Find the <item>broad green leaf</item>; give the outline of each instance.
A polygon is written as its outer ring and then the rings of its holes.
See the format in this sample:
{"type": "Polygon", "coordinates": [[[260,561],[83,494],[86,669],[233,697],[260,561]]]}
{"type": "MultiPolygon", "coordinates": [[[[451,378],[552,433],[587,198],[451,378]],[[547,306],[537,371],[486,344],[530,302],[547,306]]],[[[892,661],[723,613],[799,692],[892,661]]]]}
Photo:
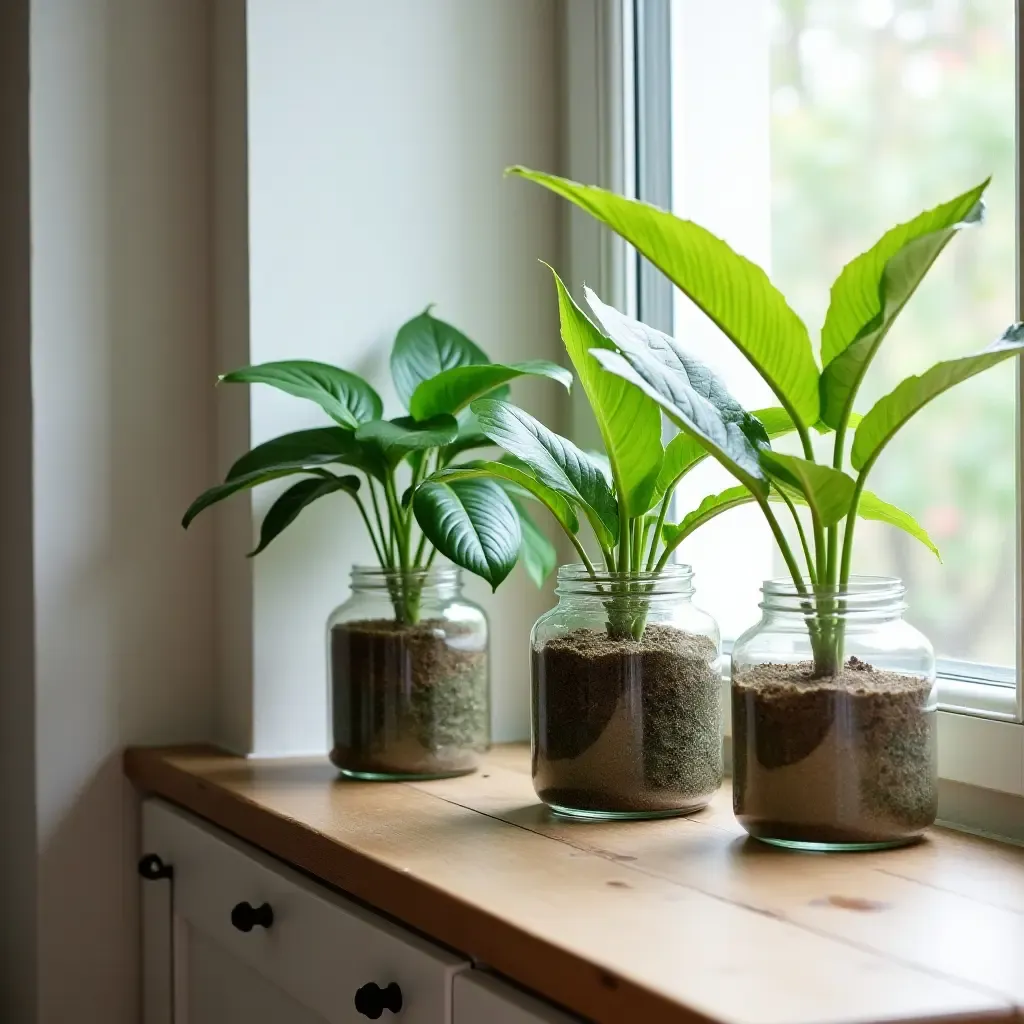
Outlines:
{"type": "Polygon", "coordinates": [[[855,470],[862,471],[870,467],[890,440],[901,427],[931,400],[957,384],[1007,359],[1019,354],[1024,347],[1024,324],[1018,323],[1007,328],[1003,335],[982,352],[972,355],[938,363],[919,376],[911,376],[882,398],[866,413],[857,429],[851,451],[851,462],[855,470]]]}
{"type": "Polygon", "coordinates": [[[440,414],[455,414],[477,399],[516,378],[526,375],[545,377],[555,380],[569,391],[573,380],[571,372],[555,363],[542,360],[533,360],[510,364],[490,364],[454,367],[418,384],[410,400],[409,407],[411,415],[418,420],[425,420],[440,414]]]}
{"type": "MultiPolygon", "coordinates": [[[[692,436],[681,431],[665,446],[665,456],[655,489],[653,504],[659,503],[667,492],[674,490],[684,476],[709,455],[705,447],[692,436]]],[[[784,409],[773,407],[754,411],[751,415],[760,421],[770,439],[790,433],[796,429],[792,419],[784,409]]]]}
{"type": "Polygon", "coordinates": [[[584,513],[604,546],[611,546],[617,539],[618,517],[616,500],[599,466],[572,442],[551,431],[524,411],[508,403],[490,399],[482,399],[473,403],[472,408],[484,433],[506,451],[529,464],[541,482],[569,497],[584,513]]]}
{"type": "Polygon", "coordinates": [[[377,446],[391,466],[395,466],[409,453],[445,446],[455,441],[458,434],[458,424],[453,416],[443,414],[421,422],[409,417],[402,417],[390,420],[375,420],[361,425],[355,432],[355,440],[377,446]]]}
{"type": "Polygon", "coordinates": [[[723,241],[700,226],[649,205],[559,177],[516,167],[509,172],[541,185],[566,198],[620,235],[656,266],[700,308],[746,356],[794,417],[808,427],[819,419],[818,374],[807,329],[761,268],[736,253],[723,241]]]}
{"type": "Polygon", "coordinates": [[[486,580],[495,590],[517,562],[522,539],[519,515],[504,491],[495,481],[486,479],[468,479],[445,483],[429,480],[417,488],[413,500],[414,514],[427,539],[444,555],[452,561],[486,580]]]}
{"type": "Polygon", "coordinates": [[[895,506],[884,501],[871,492],[865,490],[861,495],[858,506],[857,514],[859,518],[886,523],[902,530],[922,543],[941,561],[940,552],[928,533],[910,514],[895,506]]]}
{"type": "Polygon", "coordinates": [[[701,526],[718,515],[730,509],[753,501],[754,497],[748,488],[742,485],[728,488],[720,493],[706,497],[697,508],[689,513],[677,524],[663,524],[662,537],[667,546],[674,547],[701,526]]]}
{"type": "Polygon", "coordinates": [[[309,400],[317,404],[334,420],[342,426],[354,429],[361,423],[380,417],[383,409],[382,401],[372,387],[359,376],[325,363],[303,360],[264,363],[244,368],[221,376],[219,381],[227,383],[267,384],[296,397],[309,400]]]}
{"type": "Polygon", "coordinates": [[[982,196],[989,183],[988,179],[975,188],[886,232],[873,247],[846,265],[832,287],[830,303],[822,331],[821,420],[836,429],[851,406],[868,367],[891,326],[946,245],[959,230],[983,220],[982,196]]]}
{"type": "Polygon", "coordinates": [[[386,466],[375,446],[358,441],[351,430],[338,427],[325,427],[297,431],[280,436],[257,446],[242,456],[233,464],[226,477],[227,482],[255,471],[275,468],[279,464],[301,464],[310,465],[341,464],[353,466],[377,478],[383,478],[386,466]]]}
{"type": "MultiPolygon", "coordinates": [[[[666,544],[673,545],[680,542],[710,520],[725,511],[754,501],[754,497],[744,486],[729,488],[719,494],[706,497],[697,508],[688,514],[677,524],[664,524],[663,535],[666,544]]],[[[923,544],[938,557],[939,551],[928,534],[910,514],[884,501],[868,490],[861,493],[857,514],[859,518],[886,523],[902,530],[923,544]]],[[[789,498],[799,505],[805,505],[806,501],[801,495],[787,491],[789,498]]],[[[769,497],[772,502],[783,502],[781,497],[774,489],[769,497]]]]}
{"type": "Polygon", "coordinates": [[[594,350],[594,354],[603,367],[633,384],[659,404],[673,422],[685,432],[697,439],[707,451],[744,484],[752,489],[767,493],[768,484],[758,458],[758,451],[761,446],[756,434],[764,435],[763,428],[746,413],[740,418],[727,418],[691,386],[685,370],[670,368],[649,354],[621,353],[605,350],[594,350]]]}
{"type": "Polygon", "coordinates": [[[546,506],[565,529],[574,534],[579,531],[579,521],[572,505],[562,494],[543,483],[524,468],[504,462],[483,461],[464,465],[453,466],[434,473],[428,480],[447,483],[456,480],[490,478],[513,485],[519,492],[534,498],[546,506]]]}
{"type": "Polygon", "coordinates": [[[442,452],[442,464],[448,464],[461,453],[473,449],[485,447],[494,447],[494,443],[483,434],[475,417],[470,409],[464,409],[457,415],[458,427],[458,433],[456,439],[451,443],[445,446],[442,452]]]}
{"type": "Polygon", "coordinates": [[[527,574],[538,588],[542,587],[557,565],[557,551],[552,543],[534,521],[522,502],[513,497],[511,501],[519,516],[522,539],[520,547],[520,559],[527,574]]]}
{"type": "Polygon", "coordinates": [[[189,506],[182,520],[182,527],[187,528],[197,515],[205,509],[239,492],[282,477],[304,473],[314,474],[319,478],[323,476],[333,476],[325,471],[309,468],[307,459],[291,463],[279,463],[272,467],[255,469],[247,473],[238,475],[206,490],[189,506]]]}
{"type": "Polygon", "coordinates": [[[392,377],[398,394],[406,408],[411,409],[412,396],[421,383],[455,367],[490,363],[489,359],[479,347],[452,325],[432,316],[429,309],[405,323],[397,333],[390,359],[392,377]]]}
{"type": "Polygon", "coordinates": [[[641,515],[650,507],[653,490],[662,459],[661,416],[659,408],[649,397],[619,378],[605,371],[590,353],[591,348],[613,348],[575,303],[556,274],[552,271],[557,288],[562,339],[579,378],[595,417],[616,484],[620,504],[630,518],[641,515]]]}
{"type": "Polygon", "coordinates": [[[329,494],[342,491],[354,496],[358,491],[360,484],[359,478],[353,475],[339,477],[332,476],[328,479],[319,478],[300,481],[279,496],[267,512],[262,523],[259,545],[249,554],[249,558],[263,551],[286,527],[292,523],[302,510],[314,501],[329,494]]]}
{"type": "Polygon", "coordinates": [[[766,450],[761,451],[762,464],[770,477],[788,488],[794,488],[804,496],[808,505],[822,526],[827,527],[835,525],[848,513],[856,484],[852,478],[840,470],[799,457],[766,450]]]}

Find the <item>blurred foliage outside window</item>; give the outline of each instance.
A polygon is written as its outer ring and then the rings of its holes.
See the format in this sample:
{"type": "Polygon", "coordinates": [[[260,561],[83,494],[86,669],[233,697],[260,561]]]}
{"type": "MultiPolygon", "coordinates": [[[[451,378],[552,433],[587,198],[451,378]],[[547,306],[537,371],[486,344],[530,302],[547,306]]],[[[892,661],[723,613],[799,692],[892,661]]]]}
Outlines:
{"type": "MultiPolygon", "coordinates": [[[[816,338],[825,314],[829,286],[843,266],[892,225],[957,194],[991,174],[987,223],[954,239],[885,341],[862,390],[857,408],[862,412],[908,374],[922,371],[935,361],[978,350],[1016,318],[1014,0],[771,0],[772,276],[816,338]]],[[[880,461],[871,480],[876,493],[910,511],[927,527],[943,553],[942,565],[900,531],[861,522],[856,571],[900,576],[908,584],[909,618],[932,638],[940,656],[1009,666],[1016,662],[1016,510],[1015,478],[1016,388],[1012,362],[982,375],[939,400],[905,430],[880,461]]]]}

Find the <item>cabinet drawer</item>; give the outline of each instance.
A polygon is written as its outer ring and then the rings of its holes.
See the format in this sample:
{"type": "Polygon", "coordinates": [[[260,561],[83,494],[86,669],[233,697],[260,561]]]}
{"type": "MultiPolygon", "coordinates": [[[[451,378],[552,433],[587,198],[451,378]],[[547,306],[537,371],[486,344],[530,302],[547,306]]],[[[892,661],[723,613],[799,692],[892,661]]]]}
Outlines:
{"type": "Polygon", "coordinates": [[[454,989],[454,1009],[453,1024],[585,1024],[578,1018],[572,1017],[524,993],[512,986],[481,970],[469,970],[455,978],[454,989]]]}
{"type": "Polygon", "coordinates": [[[360,987],[373,982],[382,989],[394,982],[401,990],[402,1008],[394,1018],[385,1010],[382,1020],[396,1019],[408,1024],[447,1024],[452,1018],[452,978],[468,963],[312,882],[238,840],[160,801],[147,800],[142,811],[145,853],[155,853],[174,868],[173,905],[176,929],[194,928],[331,1024],[361,1024],[368,1018],[355,1009],[355,993],[360,987]],[[269,903],[273,919],[269,927],[255,926],[243,932],[232,921],[232,909],[245,902],[255,909],[269,903]]]}

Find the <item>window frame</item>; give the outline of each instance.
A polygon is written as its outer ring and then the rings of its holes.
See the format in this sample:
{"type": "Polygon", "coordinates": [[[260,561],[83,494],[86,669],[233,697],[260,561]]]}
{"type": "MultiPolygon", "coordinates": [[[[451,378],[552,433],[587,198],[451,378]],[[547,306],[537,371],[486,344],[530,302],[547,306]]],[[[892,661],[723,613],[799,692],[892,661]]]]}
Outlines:
{"type": "MultiPolygon", "coordinates": [[[[571,177],[671,208],[672,194],[670,0],[568,0],[565,7],[567,72],[565,97],[568,139],[565,172],[571,177]]],[[[1024,839],[1024,645],[1024,627],[1018,627],[1016,670],[947,659],[939,659],[939,736],[940,820],[1024,839]]],[[[615,304],[662,330],[672,330],[672,285],[621,241],[571,210],[565,263],[573,285],[591,281],[615,304]]],[[[1017,453],[1017,566],[1024,552],[1024,515],[1021,428],[1024,380],[1018,364],[1017,453]]],[[[1023,291],[1021,240],[1024,185],[1021,172],[1021,145],[1024,138],[1024,102],[1017,98],[1018,311],[1023,291]]],[[[1016,0],[1018,97],[1021,87],[1023,0],[1016,0]]],[[[723,680],[726,744],[731,737],[727,670],[723,680]]],[[[1018,568],[1017,621],[1024,610],[1024,569],[1018,568]]],[[[572,416],[572,429],[586,433],[584,413],[572,416]]]]}

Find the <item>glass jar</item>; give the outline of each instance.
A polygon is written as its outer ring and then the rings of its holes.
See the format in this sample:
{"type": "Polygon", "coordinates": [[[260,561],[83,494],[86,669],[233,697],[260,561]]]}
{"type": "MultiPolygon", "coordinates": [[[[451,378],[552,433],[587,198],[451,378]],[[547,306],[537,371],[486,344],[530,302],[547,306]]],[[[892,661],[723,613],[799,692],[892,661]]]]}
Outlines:
{"type": "Polygon", "coordinates": [[[537,620],[532,633],[532,774],[537,795],[556,813],[583,818],[630,819],[688,814],[705,806],[722,782],[721,699],[718,627],[712,618],[693,605],[692,570],[686,565],[671,565],[659,572],[627,574],[599,573],[592,577],[581,563],[558,569],[557,606],[537,620]]]}
{"type": "Polygon", "coordinates": [[[327,622],[330,706],[333,740],[330,760],[347,777],[372,780],[426,779],[461,775],[475,770],[489,743],[488,623],[483,609],[461,597],[461,570],[449,565],[407,572],[357,566],[351,572],[352,597],[333,612],[327,622]]]}
{"type": "Polygon", "coordinates": [[[800,596],[792,580],[767,580],[762,587],[762,619],[736,641],[732,656],[734,811],[749,835],[782,846],[818,850],[857,850],[898,846],[917,839],[936,818],[937,798],[935,657],[930,642],[903,619],[905,589],[899,579],[855,576],[843,589],[809,588],[810,597],[800,596]]]}

